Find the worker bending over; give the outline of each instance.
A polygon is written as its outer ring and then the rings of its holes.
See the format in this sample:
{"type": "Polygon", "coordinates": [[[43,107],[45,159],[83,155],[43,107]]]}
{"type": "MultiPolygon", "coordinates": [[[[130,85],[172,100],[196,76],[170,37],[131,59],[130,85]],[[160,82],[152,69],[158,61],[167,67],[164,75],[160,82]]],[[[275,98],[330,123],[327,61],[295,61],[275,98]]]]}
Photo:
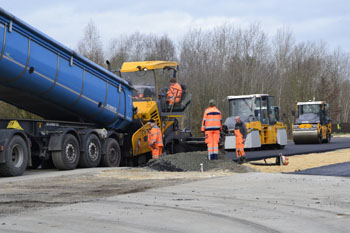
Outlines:
{"type": "Polygon", "coordinates": [[[169,88],[167,92],[167,97],[166,101],[169,105],[173,105],[180,102],[182,94],[182,88],[180,84],[178,83],[177,82],[175,78],[171,78],[173,79],[170,79],[170,83],[171,83],[169,88]]]}
{"type": "Polygon", "coordinates": [[[161,130],[160,129],[156,124],[154,119],[151,119],[148,123],[150,127],[148,134],[148,139],[149,147],[151,148],[152,152],[152,159],[157,159],[161,157],[162,153],[163,142],[161,130]]]}
{"type": "Polygon", "coordinates": [[[245,162],[246,160],[244,149],[244,146],[247,134],[247,130],[244,122],[241,121],[240,116],[236,116],[235,119],[236,121],[234,133],[235,133],[236,141],[236,155],[239,163],[241,164],[245,162]]]}
{"type": "Polygon", "coordinates": [[[222,117],[221,113],[216,107],[216,102],[213,98],[209,102],[209,107],[205,110],[202,122],[201,132],[205,132],[205,143],[207,144],[208,150],[208,159],[211,160],[218,160],[219,146],[220,132],[222,128],[222,117]]]}

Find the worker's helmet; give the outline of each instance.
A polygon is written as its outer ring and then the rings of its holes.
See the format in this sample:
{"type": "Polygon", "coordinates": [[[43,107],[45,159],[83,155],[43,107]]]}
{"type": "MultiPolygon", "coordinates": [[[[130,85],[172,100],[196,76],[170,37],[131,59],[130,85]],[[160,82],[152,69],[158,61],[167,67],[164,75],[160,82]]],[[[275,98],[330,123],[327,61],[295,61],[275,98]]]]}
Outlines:
{"type": "Polygon", "coordinates": [[[212,106],[210,107],[215,106],[216,106],[216,101],[213,99],[212,98],[209,102],[209,106],[212,106]]]}
{"type": "Polygon", "coordinates": [[[176,83],[176,78],[171,78],[169,82],[172,83],[176,83]]]}

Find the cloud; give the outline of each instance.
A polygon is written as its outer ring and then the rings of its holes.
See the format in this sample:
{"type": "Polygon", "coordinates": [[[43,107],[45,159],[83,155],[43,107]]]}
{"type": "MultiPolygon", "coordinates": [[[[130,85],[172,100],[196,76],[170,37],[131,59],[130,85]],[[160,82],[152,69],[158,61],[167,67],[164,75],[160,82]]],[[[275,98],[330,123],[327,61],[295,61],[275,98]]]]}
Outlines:
{"type": "Polygon", "coordinates": [[[36,28],[71,48],[75,48],[78,42],[83,36],[84,29],[91,19],[100,31],[105,47],[111,39],[130,34],[136,31],[147,34],[152,33],[157,35],[168,34],[172,39],[177,40],[190,29],[200,28],[206,30],[225,24],[232,24],[236,27],[244,28],[255,22],[260,23],[262,30],[272,37],[278,29],[288,25],[294,33],[295,38],[299,41],[304,40],[326,41],[334,47],[341,46],[348,51],[350,51],[349,39],[350,33],[347,28],[350,22],[348,14],[350,3],[343,0],[329,1],[323,0],[297,1],[287,0],[283,1],[271,0],[254,0],[250,1],[240,0],[230,1],[218,0],[214,2],[209,0],[196,1],[192,0],[176,0],[162,1],[158,0],[148,1],[140,1],[102,0],[98,1],[68,0],[53,1],[35,0],[31,1],[17,0],[0,0],[0,5],[36,28]]]}

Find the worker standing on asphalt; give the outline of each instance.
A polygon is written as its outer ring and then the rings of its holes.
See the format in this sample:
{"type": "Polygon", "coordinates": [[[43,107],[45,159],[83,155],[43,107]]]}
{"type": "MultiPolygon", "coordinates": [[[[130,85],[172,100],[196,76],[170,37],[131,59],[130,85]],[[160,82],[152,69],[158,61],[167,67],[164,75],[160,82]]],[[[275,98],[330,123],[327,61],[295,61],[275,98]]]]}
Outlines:
{"type": "Polygon", "coordinates": [[[222,117],[221,113],[216,107],[216,101],[212,98],[209,102],[209,106],[204,112],[202,123],[201,131],[206,133],[205,134],[205,141],[207,145],[208,149],[208,159],[211,160],[218,160],[219,146],[220,132],[222,128],[222,117]]]}
{"type": "Polygon", "coordinates": [[[170,86],[167,92],[167,97],[166,101],[170,106],[180,102],[182,94],[182,88],[180,84],[178,83],[177,82],[175,78],[172,78],[170,81],[170,86]]]}
{"type": "Polygon", "coordinates": [[[149,147],[151,148],[152,152],[152,159],[157,159],[161,157],[162,153],[163,142],[161,130],[160,129],[156,124],[154,119],[151,119],[148,123],[150,127],[148,134],[148,139],[149,147]]]}
{"type": "Polygon", "coordinates": [[[241,164],[245,162],[246,160],[244,149],[244,146],[247,134],[247,130],[244,122],[241,121],[240,116],[236,116],[235,119],[236,121],[234,133],[235,133],[236,141],[236,155],[239,163],[241,164]]]}

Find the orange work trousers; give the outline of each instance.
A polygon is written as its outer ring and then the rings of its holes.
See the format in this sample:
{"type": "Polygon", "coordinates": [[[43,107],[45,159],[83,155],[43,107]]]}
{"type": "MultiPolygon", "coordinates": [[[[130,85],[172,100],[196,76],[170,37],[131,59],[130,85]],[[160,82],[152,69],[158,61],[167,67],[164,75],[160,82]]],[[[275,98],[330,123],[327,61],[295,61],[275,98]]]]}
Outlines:
{"type": "Polygon", "coordinates": [[[208,151],[208,159],[211,160],[216,160],[218,159],[219,147],[220,131],[218,130],[214,130],[212,131],[206,131],[205,134],[205,141],[207,145],[208,151]]]}
{"type": "Polygon", "coordinates": [[[152,149],[152,159],[157,159],[161,157],[162,153],[162,147],[155,147],[153,148],[152,149]]]}
{"type": "Polygon", "coordinates": [[[240,131],[239,129],[235,129],[236,143],[236,154],[237,158],[239,158],[245,155],[244,148],[243,136],[240,131]]]}

